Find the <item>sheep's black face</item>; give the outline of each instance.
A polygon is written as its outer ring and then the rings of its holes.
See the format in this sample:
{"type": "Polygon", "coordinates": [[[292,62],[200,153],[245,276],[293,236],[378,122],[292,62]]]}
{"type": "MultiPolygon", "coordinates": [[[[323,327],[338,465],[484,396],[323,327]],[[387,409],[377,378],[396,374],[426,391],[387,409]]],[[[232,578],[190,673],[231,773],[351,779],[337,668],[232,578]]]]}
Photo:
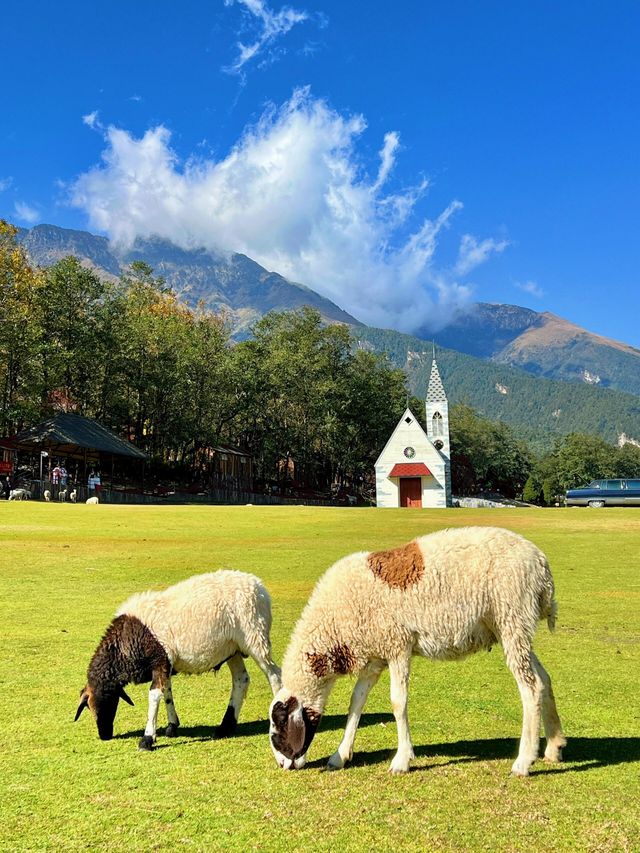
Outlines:
{"type": "Polygon", "coordinates": [[[76,713],[75,720],[77,721],[85,707],[89,708],[96,721],[99,736],[101,740],[110,740],[113,736],[114,722],[120,698],[133,705],[132,701],[125,692],[123,688],[118,685],[105,689],[100,687],[96,688],[87,685],[81,693],[80,703],[76,713]]]}
{"type": "Polygon", "coordinates": [[[284,769],[301,769],[306,762],[306,754],[319,724],[321,715],[312,709],[302,705],[299,700],[283,689],[276,696],[270,708],[270,741],[272,750],[279,766],[284,769]]]}
{"type": "Polygon", "coordinates": [[[95,706],[94,713],[97,725],[100,740],[110,740],[113,736],[114,722],[119,702],[119,697],[117,693],[109,693],[105,694],[95,694],[95,706]]]}

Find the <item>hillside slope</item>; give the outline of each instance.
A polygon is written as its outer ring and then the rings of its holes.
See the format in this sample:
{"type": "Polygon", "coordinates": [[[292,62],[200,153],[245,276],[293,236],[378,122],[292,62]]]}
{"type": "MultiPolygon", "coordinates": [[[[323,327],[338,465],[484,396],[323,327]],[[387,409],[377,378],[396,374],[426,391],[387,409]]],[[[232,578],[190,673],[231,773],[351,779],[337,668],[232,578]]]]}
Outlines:
{"type": "Polygon", "coordinates": [[[203,249],[184,250],[165,240],[158,239],[138,240],[130,250],[120,252],[105,238],[86,232],[39,224],[30,230],[20,229],[18,236],[33,263],[46,267],[71,253],[99,273],[117,277],[134,260],[144,261],[192,306],[202,300],[211,310],[227,312],[235,337],[245,336],[250,325],[270,310],[289,310],[308,305],[317,309],[326,320],[358,326],[360,322],[333,303],[303,285],[289,281],[281,275],[268,271],[243,254],[218,255],[203,249]]]}
{"type": "MultiPolygon", "coordinates": [[[[451,350],[438,347],[437,359],[450,402],[466,402],[488,417],[502,420],[514,426],[540,450],[549,447],[554,437],[576,431],[600,434],[609,441],[616,442],[622,434],[640,439],[640,399],[633,395],[592,385],[565,382],[534,376],[505,364],[498,364],[451,350]]],[[[358,346],[386,353],[392,363],[406,371],[412,392],[421,398],[425,396],[432,354],[431,347],[424,340],[390,330],[360,327],[352,331],[358,346]]]]}
{"type": "Polygon", "coordinates": [[[592,333],[549,312],[540,313],[519,306],[479,303],[471,311],[435,335],[426,332],[417,336],[429,340],[433,339],[442,346],[499,363],[511,365],[538,376],[611,388],[640,395],[640,350],[623,343],[592,333]]]}

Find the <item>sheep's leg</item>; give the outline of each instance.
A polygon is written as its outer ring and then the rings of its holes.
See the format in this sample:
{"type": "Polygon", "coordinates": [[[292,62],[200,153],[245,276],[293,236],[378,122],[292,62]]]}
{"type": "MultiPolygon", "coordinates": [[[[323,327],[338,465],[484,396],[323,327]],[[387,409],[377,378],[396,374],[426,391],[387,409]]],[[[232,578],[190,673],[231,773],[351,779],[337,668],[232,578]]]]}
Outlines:
{"type": "Polygon", "coordinates": [[[545,761],[556,762],[562,761],[562,751],[567,742],[563,732],[556,705],[550,677],[536,655],[532,652],[531,657],[532,663],[542,683],[543,688],[542,699],[542,716],[547,744],[544,755],[545,761]]]}
{"type": "Polygon", "coordinates": [[[398,739],[398,749],[390,766],[390,772],[396,774],[408,772],[410,761],[415,757],[412,745],[409,727],[407,706],[408,698],[408,685],[411,659],[409,651],[405,656],[389,661],[391,703],[397,727],[398,739]]]}
{"type": "Polygon", "coordinates": [[[164,690],[164,698],[168,720],[168,724],[165,731],[166,737],[175,737],[180,723],[175,707],[172,692],[171,680],[169,678],[164,690]]]}
{"type": "Polygon", "coordinates": [[[156,737],[158,710],[163,694],[163,689],[153,681],[149,691],[148,717],[144,735],[139,742],[138,747],[141,750],[152,750],[156,737]]]}
{"type": "Polygon", "coordinates": [[[512,767],[511,772],[518,776],[527,776],[531,766],[538,756],[539,750],[541,715],[543,696],[543,681],[533,665],[531,648],[524,650],[518,643],[514,643],[513,647],[506,646],[505,651],[508,665],[516,680],[520,694],[523,707],[523,723],[518,756],[512,767]]]}
{"type": "Polygon", "coordinates": [[[255,662],[264,674],[269,683],[273,696],[280,690],[282,685],[280,668],[271,660],[270,648],[268,654],[264,654],[255,650],[250,650],[250,655],[255,662]]]}
{"type": "Polygon", "coordinates": [[[241,654],[238,652],[227,661],[232,677],[232,688],[229,703],[222,721],[217,730],[217,736],[222,737],[232,734],[237,725],[239,714],[247,692],[250,680],[249,675],[247,671],[241,654]]]}
{"type": "Polygon", "coordinates": [[[328,761],[327,768],[332,769],[340,769],[344,767],[345,762],[350,761],[352,757],[354,742],[361,715],[370,691],[378,681],[379,677],[385,666],[382,660],[368,663],[360,675],[353,691],[350,703],[347,722],[343,738],[336,752],[332,754],[328,761]]]}

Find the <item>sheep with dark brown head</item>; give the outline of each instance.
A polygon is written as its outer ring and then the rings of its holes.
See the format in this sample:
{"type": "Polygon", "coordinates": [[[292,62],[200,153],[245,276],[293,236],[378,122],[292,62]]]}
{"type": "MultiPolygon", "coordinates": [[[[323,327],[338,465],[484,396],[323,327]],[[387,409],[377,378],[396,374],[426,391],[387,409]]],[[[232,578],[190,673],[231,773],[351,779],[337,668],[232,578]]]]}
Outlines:
{"type": "Polygon", "coordinates": [[[237,571],[220,571],[192,577],[161,592],[147,592],[135,595],[121,606],[93,655],[75,719],[88,707],[95,717],[100,739],[107,740],[112,737],[114,721],[120,698],[133,705],[124,689],[125,685],[151,682],[147,726],[138,748],[151,750],[155,741],[160,700],[164,697],[168,720],[166,736],[177,735],[179,720],[173,702],[171,676],[177,673],[200,673],[217,670],[226,662],[232,674],[232,689],[228,707],[218,731],[220,735],[230,734],[235,728],[250,680],[242,658],[251,656],[267,677],[274,695],[280,687],[280,670],[272,660],[270,639],[271,605],[267,590],[257,577],[237,571]]]}

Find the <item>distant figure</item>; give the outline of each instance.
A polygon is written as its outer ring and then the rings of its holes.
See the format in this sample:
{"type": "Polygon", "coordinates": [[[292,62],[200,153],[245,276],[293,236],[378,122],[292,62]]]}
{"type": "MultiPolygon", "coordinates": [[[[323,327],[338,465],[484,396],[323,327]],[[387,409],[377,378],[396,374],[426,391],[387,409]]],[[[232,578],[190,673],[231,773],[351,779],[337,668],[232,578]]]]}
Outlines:
{"type": "Polygon", "coordinates": [[[62,470],[57,464],[53,469],[51,473],[51,480],[54,487],[59,485],[62,470]]]}
{"type": "Polygon", "coordinates": [[[67,486],[68,473],[63,464],[61,467],[60,465],[60,483],[63,488],[67,486]]]}
{"type": "Polygon", "coordinates": [[[7,475],[3,483],[0,481],[0,486],[3,486],[3,491],[0,497],[3,495],[6,500],[8,500],[12,489],[12,483],[9,475],[7,475]]]}
{"type": "Polygon", "coordinates": [[[96,475],[95,471],[91,470],[87,481],[88,491],[90,496],[94,494],[96,489],[96,475]]]}

